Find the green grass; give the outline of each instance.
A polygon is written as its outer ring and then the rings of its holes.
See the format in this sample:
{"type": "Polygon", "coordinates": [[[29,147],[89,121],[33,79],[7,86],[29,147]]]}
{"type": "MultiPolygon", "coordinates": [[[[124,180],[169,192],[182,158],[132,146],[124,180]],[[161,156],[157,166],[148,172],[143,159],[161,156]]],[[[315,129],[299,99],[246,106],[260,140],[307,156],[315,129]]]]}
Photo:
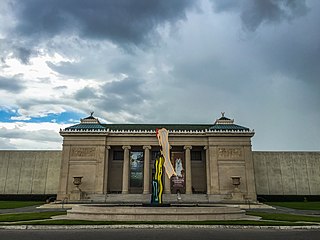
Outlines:
{"type": "Polygon", "coordinates": [[[40,205],[45,203],[42,201],[0,201],[0,209],[11,209],[24,207],[31,206],[40,205]]]}
{"type": "Polygon", "coordinates": [[[34,213],[23,213],[5,214],[0,214],[0,222],[9,222],[26,221],[35,220],[50,219],[50,217],[60,215],[64,215],[67,213],[65,212],[38,212],[34,213]]]}
{"type": "MultiPolygon", "coordinates": [[[[263,221],[238,220],[222,221],[195,221],[187,222],[189,221],[165,222],[147,222],[125,221],[97,221],[75,220],[47,220],[49,221],[30,222],[26,224],[30,225],[139,225],[143,224],[150,225],[238,225],[261,226],[294,226],[309,225],[313,225],[311,224],[305,223],[285,222],[263,221]]],[[[25,224],[27,223],[20,223],[25,224]]]]}
{"type": "Polygon", "coordinates": [[[274,206],[278,206],[290,208],[294,209],[307,210],[320,210],[320,202],[266,202],[266,204],[274,206]]]}
{"type": "Polygon", "coordinates": [[[262,217],[263,220],[270,220],[281,221],[296,222],[300,221],[305,222],[319,222],[320,224],[320,217],[308,216],[298,215],[290,214],[270,213],[256,212],[250,211],[246,213],[247,215],[258,216],[262,217]]]}

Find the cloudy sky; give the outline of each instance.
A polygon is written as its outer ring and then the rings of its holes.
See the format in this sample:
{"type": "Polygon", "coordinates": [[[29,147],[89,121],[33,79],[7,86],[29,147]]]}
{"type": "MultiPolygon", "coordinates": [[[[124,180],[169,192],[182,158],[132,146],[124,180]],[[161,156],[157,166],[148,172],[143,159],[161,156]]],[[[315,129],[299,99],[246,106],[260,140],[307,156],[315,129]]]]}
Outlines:
{"type": "Polygon", "coordinates": [[[224,112],[238,124],[254,129],[256,133],[253,139],[253,150],[320,150],[320,1],[314,0],[130,0],[0,0],[0,149],[61,149],[62,138],[58,134],[59,129],[76,123],[92,111],[105,123],[213,123],[224,112]]]}

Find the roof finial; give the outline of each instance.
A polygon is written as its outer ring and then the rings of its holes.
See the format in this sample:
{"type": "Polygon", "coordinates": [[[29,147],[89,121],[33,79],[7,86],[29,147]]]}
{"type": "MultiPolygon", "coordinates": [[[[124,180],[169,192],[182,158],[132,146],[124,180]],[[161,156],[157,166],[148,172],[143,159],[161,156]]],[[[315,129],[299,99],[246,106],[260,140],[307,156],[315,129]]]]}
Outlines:
{"type": "Polygon", "coordinates": [[[223,118],[225,114],[225,112],[221,112],[222,116],[223,118]]]}
{"type": "Polygon", "coordinates": [[[94,111],[90,112],[91,116],[92,117],[94,113],[94,111]]]}

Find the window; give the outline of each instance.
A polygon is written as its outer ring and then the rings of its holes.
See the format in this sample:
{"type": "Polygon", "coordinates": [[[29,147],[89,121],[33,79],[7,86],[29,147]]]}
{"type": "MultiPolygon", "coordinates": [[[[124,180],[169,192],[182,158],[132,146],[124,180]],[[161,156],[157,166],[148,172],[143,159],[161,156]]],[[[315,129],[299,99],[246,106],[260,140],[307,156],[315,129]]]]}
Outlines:
{"type": "Polygon", "coordinates": [[[194,161],[202,161],[202,152],[200,151],[191,151],[191,160],[194,161]]]}
{"type": "Polygon", "coordinates": [[[120,161],[124,160],[124,151],[113,151],[113,160],[117,161],[121,160],[120,161]]]}

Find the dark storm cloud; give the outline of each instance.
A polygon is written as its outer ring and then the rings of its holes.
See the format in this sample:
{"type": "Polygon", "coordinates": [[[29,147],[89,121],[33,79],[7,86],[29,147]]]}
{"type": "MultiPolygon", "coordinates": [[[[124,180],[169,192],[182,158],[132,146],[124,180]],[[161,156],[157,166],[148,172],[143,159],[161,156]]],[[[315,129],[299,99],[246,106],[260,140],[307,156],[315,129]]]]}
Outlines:
{"type": "Polygon", "coordinates": [[[29,60],[32,54],[32,50],[28,49],[24,47],[16,47],[14,50],[14,54],[16,58],[20,60],[20,62],[24,64],[28,64],[29,62],[29,60]]]}
{"type": "Polygon", "coordinates": [[[305,15],[308,10],[305,0],[245,0],[239,1],[227,0],[223,1],[217,0],[210,0],[214,3],[214,8],[217,12],[226,11],[239,11],[242,22],[245,29],[251,31],[255,31],[262,23],[279,22],[285,19],[288,20],[305,15]]]}
{"type": "Polygon", "coordinates": [[[22,81],[17,78],[9,78],[1,76],[0,77],[0,90],[5,90],[14,93],[18,93],[25,89],[24,85],[20,82],[22,81]]]}
{"type": "Polygon", "coordinates": [[[12,58],[13,57],[17,59],[22,63],[25,64],[29,64],[29,60],[31,56],[36,54],[35,50],[31,49],[33,48],[29,46],[32,46],[32,44],[20,43],[10,38],[8,39],[0,39],[0,54],[2,63],[6,63],[5,55],[12,54],[12,58]]]}
{"type": "Polygon", "coordinates": [[[83,100],[97,98],[96,94],[95,93],[95,89],[88,87],[86,87],[76,92],[75,97],[76,100],[81,100],[79,101],[83,100]]]}
{"type": "Polygon", "coordinates": [[[123,110],[130,112],[139,112],[139,110],[134,107],[140,106],[143,102],[149,98],[147,91],[144,86],[145,84],[141,79],[131,78],[127,78],[123,80],[107,83],[101,88],[102,92],[102,96],[98,100],[98,106],[108,111],[113,112],[119,112],[123,110]]]}
{"type": "Polygon", "coordinates": [[[27,37],[52,37],[56,35],[64,34],[67,32],[71,34],[78,33],[82,38],[97,39],[108,39],[117,44],[124,45],[133,44],[137,46],[149,42],[149,38],[159,25],[166,23],[174,23],[179,20],[187,18],[185,12],[196,3],[191,0],[138,0],[134,1],[130,0],[67,0],[36,0],[22,1],[14,0],[11,5],[15,15],[17,22],[15,29],[17,34],[27,37]]]}

